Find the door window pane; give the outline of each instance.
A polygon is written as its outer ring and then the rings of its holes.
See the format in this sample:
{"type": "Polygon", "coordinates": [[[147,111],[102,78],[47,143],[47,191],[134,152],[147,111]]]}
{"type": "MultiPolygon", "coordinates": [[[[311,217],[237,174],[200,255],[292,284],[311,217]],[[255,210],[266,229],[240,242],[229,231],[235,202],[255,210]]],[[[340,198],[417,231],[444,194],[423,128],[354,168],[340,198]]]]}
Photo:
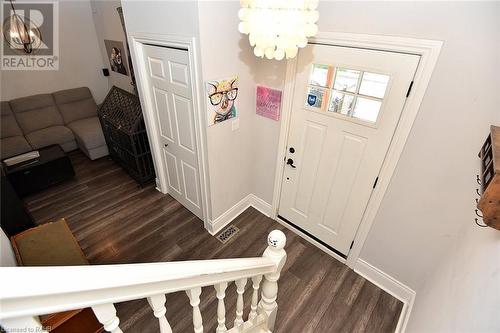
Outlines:
{"type": "Polygon", "coordinates": [[[337,68],[335,78],[334,85],[334,89],[337,90],[351,92],[356,92],[358,82],[360,74],[360,71],[352,70],[344,68],[337,68]]]}
{"type": "Polygon", "coordinates": [[[309,83],[312,85],[327,87],[328,82],[329,66],[327,65],[317,64],[313,64],[312,70],[309,83]]]}
{"type": "Polygon", "coordinates": [[[329,109],[330,112],[334,112],[346,115],[350,114],[352,110],[354,100],[354,96],[352,95],[342,93],[335,91],[334,91],[330,100],[330,104],[329,109]]]}
{"type": "Polygon", "coordinates": [[[307,89],[307,93],[304,99],[304,105],[310,110],[325,111],[345,115],[346,119],[353,118],[373,123],[377,122],[380,110],[389,84],[390,76],[371,72],[366,72],[356,69],[323,64],[313,64],[311,70],[307,89]]]}
{"type": "Polygon", "coordinates": [[[308,87],[308,90],[306,98],[305,105],[309,107],[320,108],[322,108],[323,105],[326,101],[326,93],[325,89],[313,87],[308,87]]]}
{"type": "Polygon", "coordinates": [[[363,95],[371,96],[379,98],[383,98],[385,94],[389,80],[389,76],[387,75],[365,72],[362,79],[360,88],[359,93],[363,95]]]}
{"type": "Polygon", "coordinates": [[[376,122],[380,109],[381,105],[381,101],[358,97],[356,103],[353,114],[352,116],[359,119],[372,122],[376,122]]]}

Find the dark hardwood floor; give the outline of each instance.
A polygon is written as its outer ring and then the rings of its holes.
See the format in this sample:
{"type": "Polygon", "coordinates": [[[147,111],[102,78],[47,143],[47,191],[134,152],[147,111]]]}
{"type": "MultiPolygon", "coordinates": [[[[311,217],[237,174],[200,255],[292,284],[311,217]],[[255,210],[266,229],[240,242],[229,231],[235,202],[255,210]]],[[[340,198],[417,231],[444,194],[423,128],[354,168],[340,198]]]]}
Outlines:
{"type": "MultiPolygon", "coordinates": [[[[402,307],[402,303],[339,262],[254,209],[250,207],[233,222],[241,230],[234,239],[224,245],[206,232],[201,221],[171,197],[156,191],[152,185],[141,188],[118,166],[108,158],[90,162],[81,152],[74,152],[70,154],[76,173],[75,179],[26,198],[26,204],[38,224],[64,217],[67,221],[87,257],[92,264],[132,263],[200,259],[260,256],[266,247],[266,236],[272,229],[281,229],[286,233],[288,259],[279,282],[278,314],[275,332],[291,333],[318,332],[394,332],[402,307]]],[[[116,304],[123,332],[159,332],[158,322],[144,299],[116,304]]],[[[167,317],[172,326],[174,332],[192,332],[192,315],[187,296],[183,293],[167,294],[167,317]]],[[[217,300],[213,288],[203,288],[201,308],[205,332],[215,332],[217,300]]],[[[234,282],[227,290],[226,305],[228,327],[234,321],[236,298],[234,282]]],[[[250,293],[245,293],[245,319],[249,312],[250,293]]]]}

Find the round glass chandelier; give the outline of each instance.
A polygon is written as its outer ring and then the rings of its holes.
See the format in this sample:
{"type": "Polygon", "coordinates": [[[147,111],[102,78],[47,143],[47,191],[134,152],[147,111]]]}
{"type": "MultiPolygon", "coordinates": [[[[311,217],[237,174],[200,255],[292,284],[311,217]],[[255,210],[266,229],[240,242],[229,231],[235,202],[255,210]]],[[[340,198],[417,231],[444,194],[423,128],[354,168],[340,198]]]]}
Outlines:
{"type": "Polygon", "coordinates": [[[317,22],[319,18],[319,14],[317,10],[318,0],[240,0],[241,8],[238,14],[241,21],[238,28],[241,33],[249,35],[249,39],[250,45],[254,47],[254,52],[255,56],[263,58],[280,60],[293,58],[297,55],[298,49],[306,46],[308,42],[308,38],[314,36],[318,31],[317,22]]]}

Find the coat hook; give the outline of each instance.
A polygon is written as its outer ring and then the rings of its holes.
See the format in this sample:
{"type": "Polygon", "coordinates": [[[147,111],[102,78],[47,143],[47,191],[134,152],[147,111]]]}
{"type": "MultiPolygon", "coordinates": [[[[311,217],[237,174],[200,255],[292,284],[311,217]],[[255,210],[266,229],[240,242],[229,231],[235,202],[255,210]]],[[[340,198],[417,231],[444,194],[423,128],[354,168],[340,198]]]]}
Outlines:
{"type": "Polygon", "coordinates": [[[477,179],[476,177],[476,180],[479,185],[481,185],[481,180],[479,175],[476,175],[477,179]]]}
{"type": "Polygon", "coordinates": [[[476,206],[479,202],[479,199],[477,198],[475,198],[476,206]]]}
{"type": "Polygon", "coordinates": [[[480,227],[487,227],[489,226],[480,224],[477,218],[475,218],[475,222],[477,226],[478,225],[480,227]]]}
{"type": "Polygon", "coordinates": [[[480,210],[476,209],[475,209],[475,212],[478,217],[482,218],[484,217],[477,212],[480,210]]]}
{"type": "Polygon", "coordinates": [[[479,195],[477,196],[481,196],[481,195],[478,188],[476,188],[476,193],[479,195]]]}

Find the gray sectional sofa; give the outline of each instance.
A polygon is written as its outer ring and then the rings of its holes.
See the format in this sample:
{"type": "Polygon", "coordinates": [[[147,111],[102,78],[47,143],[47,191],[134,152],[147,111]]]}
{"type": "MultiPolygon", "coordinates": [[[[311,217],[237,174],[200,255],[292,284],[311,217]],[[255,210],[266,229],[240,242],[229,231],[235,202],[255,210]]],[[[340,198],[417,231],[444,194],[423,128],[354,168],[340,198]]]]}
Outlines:
{"type": "Polygon", "coordinates": [[[3,159],[53,144],[58,144],[67,152],[79,148],[92,160],[108,155],[108,150],[97,114],[97,106],[87,86],[73,89],[64,90],[49,94],[36,95],[15,99],[7,102],[1,101],[0,157],[3,159]]]}

